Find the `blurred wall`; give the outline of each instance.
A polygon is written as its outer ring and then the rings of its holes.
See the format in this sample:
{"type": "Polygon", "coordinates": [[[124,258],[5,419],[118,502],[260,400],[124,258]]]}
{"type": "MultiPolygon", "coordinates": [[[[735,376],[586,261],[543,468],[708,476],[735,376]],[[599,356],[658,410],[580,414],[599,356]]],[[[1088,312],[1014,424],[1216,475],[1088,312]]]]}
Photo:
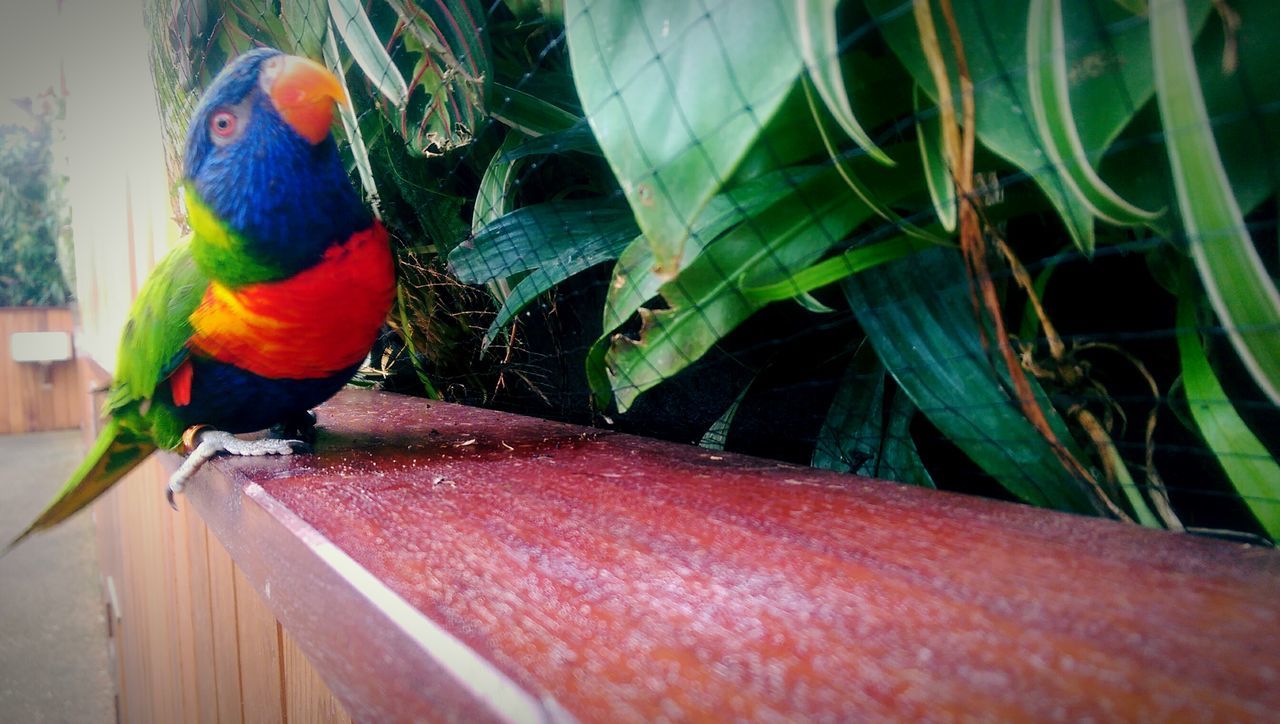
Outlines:
{"type": "Polygon", "coordinates": [[[63,73],[67,90],[65,150],[69,177],[68,196],[72,209],[80,325],[76,346],[81,354],[91,357],[108,370],[114,370],[119,335],[132,300],[148,270],[161,258],[176,236],[171,216],[170,187],[164,166],[161,131],[149,59],[150,42],[143,21],[141,0],[63,0],[58,20],[63,73]]]}

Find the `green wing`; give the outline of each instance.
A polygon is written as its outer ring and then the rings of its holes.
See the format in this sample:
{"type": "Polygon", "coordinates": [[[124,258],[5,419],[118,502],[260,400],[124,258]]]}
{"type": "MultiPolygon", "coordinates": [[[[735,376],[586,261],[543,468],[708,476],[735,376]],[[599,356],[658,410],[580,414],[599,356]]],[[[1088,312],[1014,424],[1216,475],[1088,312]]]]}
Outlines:
{"type": "Polygon", "coordinates": [[[189,318],[202,299],[209,283],[208,277],[200,271],[193,259],[188,238],[183,240],[157,264],[148,277],[132,307],[121,338],[114,380],[105,407],[105,412],[120,417],[127,428],[143,422],[145,429],[137,430],[155,438],[160,447],[173,447],[181,430],[173,428],[176,423],[171,412],[147,405],[161,382],[187,358],[187,343],[193,333],[189,318]],[[138,420],[128,412],[137,409],[138,420]]]}

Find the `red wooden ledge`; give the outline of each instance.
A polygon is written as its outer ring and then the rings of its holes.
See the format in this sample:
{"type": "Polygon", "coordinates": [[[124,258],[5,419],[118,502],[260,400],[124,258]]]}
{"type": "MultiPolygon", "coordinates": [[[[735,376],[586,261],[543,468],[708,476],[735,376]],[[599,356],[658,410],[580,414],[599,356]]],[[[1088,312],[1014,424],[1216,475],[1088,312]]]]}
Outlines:
{"type": "Polygon", "coordinates": [[[319,454],[288,459],[222,459],[200,476],[186,495],[356,719],[640,720],[666,718],[945,718],[964,713],[996,718],[1265,719],[1280,708],[1280,553],[831,473],[507,414],[380,393],[347,391],[321,409],[319,454]]]}

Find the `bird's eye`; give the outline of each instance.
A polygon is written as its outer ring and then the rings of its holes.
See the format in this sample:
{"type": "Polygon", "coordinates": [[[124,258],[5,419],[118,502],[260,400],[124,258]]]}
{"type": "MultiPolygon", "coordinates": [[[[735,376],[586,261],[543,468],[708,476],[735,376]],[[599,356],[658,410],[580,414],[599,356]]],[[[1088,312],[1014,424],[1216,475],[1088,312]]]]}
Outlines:
{"type": "Polygon", "coordinates": [[[213,114],[210,119],[210,128],[212,133],[216,136],[223,139],[228,138],[235,132],[237,121],[236,116],[230,111],[223,110],[213,114]]]}

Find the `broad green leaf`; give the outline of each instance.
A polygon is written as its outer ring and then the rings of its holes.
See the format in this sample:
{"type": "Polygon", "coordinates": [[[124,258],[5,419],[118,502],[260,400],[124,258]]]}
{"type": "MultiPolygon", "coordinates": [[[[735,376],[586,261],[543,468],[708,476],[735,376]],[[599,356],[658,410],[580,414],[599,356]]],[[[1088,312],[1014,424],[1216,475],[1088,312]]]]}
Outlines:
{"type": "Polygon", "coordinates": [[[403,107],[408,100],[409,90],[406,82],[377,35],[360,0],[327,0],[333,25],[356,62],[373,85],[397,108],[403,107]]]}
{"type": "Polygon", "coordinates": [[[1190,293],[1180,295],[1177,315],[1178,341],[1183,383],[1191,415],[1196,427],[1241,498],[1257,519],[1272,541],[1280,541],[1280,466],[1235,410],[1233,404],[1218,380],[1201,344],[1196,315],[1196,304],[1190,293]]]}
{"type": "Polygon", "coordinates": [[[488,224],[470,241],[459,246],[449,256],[449,268],[461,280],[468,283],[481,283],[504,279],[523,272],[529,272],[504,299],[496,317],[486,332],[484,342],[486,348],[512,318],[539,295],[572,276],[596,265],[616,258],[639,233],[629,209],[619,206],[610,206],[598,199],[552,202],[520,208],[488,224]]]}
{"type": "Polygon", "coordinates": [[[874,143],[858,121],[849,102],[840,61],[840,44],[837,31],[836,12],[840,0],[794,0],[800,48],[809,77],[828,110],[848,135],[873,158],[888,166],[895,162],[874,143]]]}
{"type": "MultiPolygon", "coordinates": [[[[700,215],[689,241],[689,253],[684,256],[684,266],[696,259],[705,247],[730,228],[753,216],[781,199],[819,171],[815,168],[782,169],[754,179],[714,197],[700,215]]],[[[645,303],[657,295],[667,276],[656,269],[657,263],[652,248],[642,236],[626,249],[619,258],[604,309],[603,332],[606,337],[623,324],[645,303]]]]}
{"type": "MultiPolygon", "coordinates": [[[[960,254],[955,250],[935,247],[848,278],[842,284],[851,308],[885,366],[918,408],[949,439],[1005,488],[1025,502],[1064,510],[1093,512],[1087,484],[1066,470],[1047,441],[1025,417],[1012,395],[1007,372],[983,350],[960,254]]],[[[1079,459],[1084,459],[1071,447],[1071,435],[1034,379],[1029,382],[1055,433],[1079,459]]]]}
{"type": "Polygon", "coordinates": [[[328,27],[329,12],[326,0],[281,0],[280,7],[283,30],[288,40],[288,46],[293,53],[317,59],[322,56],[325,34],[328,27]]]}
{"type": "Polygon", "coordinates": [[[273,0],[236,0],[227,3],[228,7],[236,12],[243,19],[241,25],[251,29],[251,34],[264,36],[268,38],[283,38],[284,32],[280,18],[276,16],[273,0]]]}
{"type": "MultiPolygon", "coordinates": [[[[1091,255],[1095,241],[1093,215],[1068,187],[1043,150],[1033,119],[1027,83],[1026,35],[1029,5],[998,0],[974,0],[953,5],[975,89],[977,139],[987,148],[1021,168],[1033,178],[1062,219],[1078,248],[1091,255]]],[[[1079,110],[1074,120],[1086,155],[1095,162],[1108,152],[1112,142],[1154,92],[1149,40],[1142,24],[1112,0],[1074,0],[1063,5],[1071,107],[1079,110]]],[[[867,4],[886,41],[919,85],[936,104],[937,94],[923,54],[909,4],[896,0],[867,0],[867,4]]],[[[1203,23],[1210,13],[1210,0],[1189,0],[1194,28],[1203,23]]],[[[943,43],[949,69],[955,69],[954,55],[948,43],[943,43]]]]}
{"type": "Polygon", "coordinates": [[[868,344],[858,350],[839,383],[834,397],[818,435],[811,464],[815,467],[928,487],[936,487],[924,466],[909,432],[910,421],[915,411],[910,399],[900,391],[891,390],[891,401],[886,409],[886,370],[868,344]]]}
{"type": "Polygon", "coordinates": [[[1061,0],[1031,0],[1027,28],[1027,64],[1029,98],[1037,130],[1050,164],[1059,171],[1064,186],[1096,216],[1111,223],[1121,225],[1141,225],[1159,216],[1159,212],[1145,211],[1124,200],[1102,180],[1094,170],[1076,128],[1071,106],[1061,0]]]}
{"type": "Polygon", "coordinates": [[[703,249],[700,256],[659,289],[667,308],[640,310],[642,325],[638,339],[615,334],[606,361],[618,410],[623,412],[641,394],[699,359],[709,348],[766,304],[742,295],[736,281],[752,273],[786,276],[808,265],[840,241],[872,213],[869,208],[847,193],[842,185],[831,183],[832,170],[818,175],[703,249]]]}
{"type": "MultiPolygon", "coordinates": [[[[586,366],[593,404],[602,410],[614,393],[606,366],[606,354],[612,347],[613,333],[636,313],[644,304],[657,295],[667,276],[657,270],[653,249],[642,235],[626,247],[618,259],[604,308],[601,336],[588,351],[586,366]]],[[[697,258],[703,248],[726,231],[779,200],[806,179],[817,173],[817,168],[803,169],[783,169],[755,178],[713,198],[701,214],[690,237],[689,252],[683,259],[683,265],[697,258]]]]}
{"type": "Polygon", "coordinates": [[[600,199],[551,202],[521,208],[507,214],[486,226],[471,240],[460,245],[449,256],[449,268],[462,282],[479,284],[495,279],[505,278],[578,255],[583,247],[597,244],[600,237],[612,237],[628,230],[633,239],[638,232],[625,208],[600,199]]]}
{"type": "Polygon", "coordinates": [[[663,273],[670,279],[681,265],[687,240],[702,209],[726,182],[782,102],[804,66],[795,43],[794,5],[788,2],[753,5],[748,13],[739,3],[692,3],[681,0],[655,0],[648,2],[610,2],[603,0],[570,0],[565,3],[566,34],[575,83],[591,126],[663,273]]]}
{"type": "Polygon", "coordinates": [[[1150,27],[1156,74],[1157,100],[1166,134],[1166,145],[1181,219],[1193,259],[1209,299],[1236,350],[1255,381],[1274,404],[1280,404],[1280,295],[1254,246],[1215,142],[1192,53],[1192,37],[1185,10],[1179,3],[1159,3],[1151,8],[1150,27]]]}
{"type": "Polygon", "coordinates": [[[922,112],[921,99],[923,94],[918,85],[913,84],[913,99],[916,124],[917,142],[929,194],[936,214],[942,227],[949,232],[954,232],[956,228],[958,209],[956,198],[956,188],[953,177],[947,165],[942,149],[941,123],[937,112],[928,113],[922,112]]]}

